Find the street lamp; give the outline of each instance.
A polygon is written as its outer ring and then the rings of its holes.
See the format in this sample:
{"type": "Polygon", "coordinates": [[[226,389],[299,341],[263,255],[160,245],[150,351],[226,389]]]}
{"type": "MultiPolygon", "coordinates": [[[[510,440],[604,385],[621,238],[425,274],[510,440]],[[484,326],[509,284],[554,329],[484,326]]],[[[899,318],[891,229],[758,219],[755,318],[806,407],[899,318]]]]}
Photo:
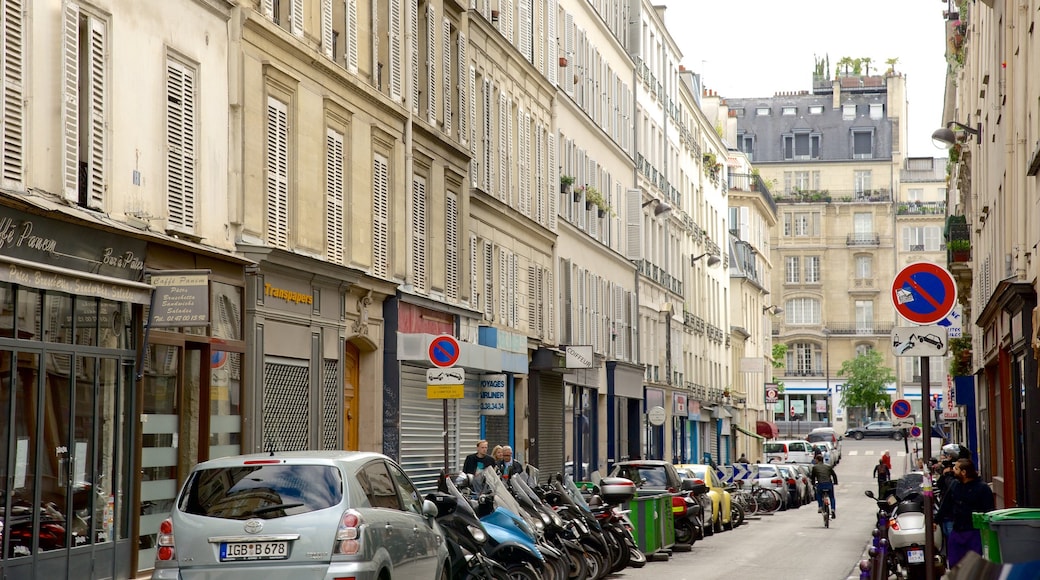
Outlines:
{"type": "Polygon", "coordinates": [[[672,206],[665,202],[657,198],[654,198],[642,203],[640,207],[645,208],[652,204],[656,203],[657,204],[654,210],[654,217],[659,216],[672,210],[672,206]]]}
{"type": "Polygon", "coordinates": [[[717,255],[706,252],[699,255],[691,258],[691,266],[695,265],[695,262],[707,256],[708,256],[707,263],[708,267],[713,267],[721,263],[721,259],[717,255]]]}
{"type": "Polygon", "coordinates": [[[777,305],[769,305],[762,308],[762,313],[770,312],[774,315],[779,315],[784,313],[784,309],[777,305]]]}
{"type": "Polygon", "coordinates": [[[969,126],[955,121],[948,121],[946,126],[933,132],[932,137],[933,144],[938,148],[943,149],[949,149],[958,142],[958,135],[951,129],[955,127],[967,134],[976,136],[976,143],[981,145],[981,122],[976,123],[976,129],[969,126]]]}

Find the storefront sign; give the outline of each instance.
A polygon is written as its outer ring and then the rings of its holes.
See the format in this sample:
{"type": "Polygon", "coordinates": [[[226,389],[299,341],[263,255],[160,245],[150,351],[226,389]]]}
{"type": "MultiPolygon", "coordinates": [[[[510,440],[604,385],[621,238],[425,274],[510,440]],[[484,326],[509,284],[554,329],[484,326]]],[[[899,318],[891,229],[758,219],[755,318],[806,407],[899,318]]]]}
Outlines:
{"type": "Polygon", "coordinates": [[[486,416],[505,416],[507,413],[506,404],[507,400],[506,385],[506,374],[488,374],[482,376],[480,382],[480,414],[486,416]]]}
{"type": "Polygon", "coordinates": [[[464,398],[464,389],[463,385],[432,385],[427,387],[427,399],[460,399],[464,398]]]}
{"type": "Polygon", "coordinates": [[[680,393],[673,393],[673,415],[683,417],[687,416],[687,395],[680,393]]]}
{"type": "Polygon", "coordinates": [[[75,224],[34,215],[10,208],[0,207],[0,255],[103,276],[135,281],[141,280],[145,264],[146,241],[75,224]]]}
{"type": "Polygon", "coordinates": [[[295,304],[304,304],[313,305],[313,295],[289,290],[277,287],[265,282],[264,289],[265,296],[276,298],[295,304]]]}
{"type": "Polygon", "coordinates": [[[209,324],[208,271],[184,271],[180,272],[165,272],[151,276],[151,282],[155,289],[148,325],[155,327],[205,326],[209,324]]]}
{"type": "Polygon", "coordinates": [[[593,347],[589,345],[582,346],[580,345],[569,345],[565,347],[566,359],[566,368],[570,369],[589,368],[593,368],[594,359],[593,356],[593,347]]]}

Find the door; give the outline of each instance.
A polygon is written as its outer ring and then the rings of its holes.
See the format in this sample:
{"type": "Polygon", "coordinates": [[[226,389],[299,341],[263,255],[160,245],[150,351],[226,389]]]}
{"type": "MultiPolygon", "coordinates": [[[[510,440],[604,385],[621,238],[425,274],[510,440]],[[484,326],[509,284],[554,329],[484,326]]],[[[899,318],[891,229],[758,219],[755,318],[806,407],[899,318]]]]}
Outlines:
{"type": "Polygon", "coordinates": [[[345,361],[344,371],[343,400],[343,418],[345,450],[358,450],[358,394],[360,351],[355,345],[347,342],[344,355],[345,361]]]}

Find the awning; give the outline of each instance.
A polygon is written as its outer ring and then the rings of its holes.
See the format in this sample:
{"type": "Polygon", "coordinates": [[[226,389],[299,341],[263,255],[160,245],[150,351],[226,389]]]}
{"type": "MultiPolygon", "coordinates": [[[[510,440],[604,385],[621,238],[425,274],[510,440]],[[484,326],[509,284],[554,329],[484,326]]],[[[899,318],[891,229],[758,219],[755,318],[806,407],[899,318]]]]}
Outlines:
{"type": "Polygon", "coordinates": [[[720,405],[715,407],[712,411],[713,416],[720,419],[731,418],[733,415],[723,406],[720,405]]]}
{"type": "Polygon", "coordinates": [[[734,425],[734,428],[738,431],[750,437],[760,440],[764,440],[764,437],[755,433],[749,431],[745,429],[739,425],[734,425]]]}
{"type": "Polygon", "coordinates": [[[768,421],[756,421],[756,432],[761,436],[767,439],[777,438],[779,434],[779,429],[775,423],[768,421]]]}

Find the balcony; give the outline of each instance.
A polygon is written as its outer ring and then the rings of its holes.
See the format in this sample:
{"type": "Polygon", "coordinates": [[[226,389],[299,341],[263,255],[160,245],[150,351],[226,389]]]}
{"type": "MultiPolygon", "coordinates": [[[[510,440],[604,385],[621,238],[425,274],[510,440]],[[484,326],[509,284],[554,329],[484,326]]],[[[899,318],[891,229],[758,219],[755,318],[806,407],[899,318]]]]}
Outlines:
{"type": "Polygon", "coordinates": [[[945,233],[947,240],[947,260],[949,265],[958,264],[962,264],[966,265],[971,259],[970,226],[966,222],[964,216],[950,216],[947,220],[946,232],[945,233]]]}
{"type": "Polygon", "coordinates": [[[871,203],[892,202],[892,197],[890,192],[887,188],[875,189],[845,190],[809,190],[796,187],[782,193],[774,192],[773,194],[777,203],[871,203]]]}
{"type": "Polygon", "coordinates": [[[900,204],[897,208],[897,215],[906,215],[910,216],[919,215],[944,215],[946,211],[946,201],[937,201],[935,202],[915,202],[900,204]]]}
{"type": "Polygon", "coordinates": [[[831,335],[885,335],[890,334],[894,325],[892,322],[868,321],[827,321],[826,328],[831,335]]]}
{"type": "Polygon", "coordinates": [[[855,278],[850,281],[852,282],[851,289],[852,291],[861,290],[878,290],[877,285],[877,281],[873,278],[855,278]]]}
{"type": "Polygon", "coordinates": [[[862,232],[860,233],[856,233],[848,234],[846,245],[849,247],[880,247],[880,236],[877,232],[869,233],[862,232]]]}
{"type": "Polygon", "coordinates": [[[822,369],[793,369],[795,370],[788,369],[784,369],[783,374],[788,377],[822,377],[826,375],[822,369]]]}

